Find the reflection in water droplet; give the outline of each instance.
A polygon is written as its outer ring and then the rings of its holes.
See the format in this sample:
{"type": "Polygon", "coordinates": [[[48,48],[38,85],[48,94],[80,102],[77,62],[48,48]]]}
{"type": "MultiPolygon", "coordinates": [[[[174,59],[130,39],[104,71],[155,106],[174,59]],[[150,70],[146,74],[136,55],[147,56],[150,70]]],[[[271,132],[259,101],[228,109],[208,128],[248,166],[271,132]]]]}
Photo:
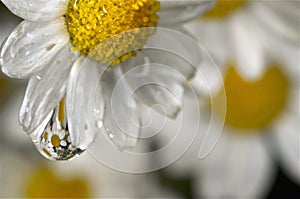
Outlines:
{"type": "Polygon", "coordinates": [[[109,136],[112,140],[114,137],[115,136],[111,133],[110,132],[109,136]]]}
{"type": "Polygon", "coordinates": [[[51,160],[68,160],[73,158],[77,156],[82,153],[85,149],[80,148],[72,144],[71,140],[71,136],[68,129],[66,114],[61,115],[63,112],[61,110],[65,108],[65,103],[60,103],[54,110],[52,115],[49,121],[47,121],[45,128],[42,128],[39,133],[35,134],[39,137],[32,137],[32,139],[37,148],[42,155],[51,160]]]}
{"type": "Polygon", "coordinates": [[[41,80],[41,77],[39,76],[36,77],[38,78],[36,79],[41,80]]]}

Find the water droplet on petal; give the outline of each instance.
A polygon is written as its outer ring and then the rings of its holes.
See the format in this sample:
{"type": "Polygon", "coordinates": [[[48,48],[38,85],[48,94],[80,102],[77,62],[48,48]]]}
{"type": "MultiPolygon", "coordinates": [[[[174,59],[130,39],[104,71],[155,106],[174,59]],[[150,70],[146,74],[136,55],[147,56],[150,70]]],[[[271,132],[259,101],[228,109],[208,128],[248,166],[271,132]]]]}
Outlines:
{"type": "Polygon", "coordinates": [[[110,132],[109,136],[112,140],[114,137],[115,136],[111,133],[110,132]]]}
{"type": "Polygon", "coordinates": [[[33,132],[32,135],[36,135],[32,139],[40,153],[48,159],[53,160],[69,160],[81,154],[87,148],[81,148],[74,145],[71,141],[71,135],[68,129],[67,121],[67,117],[61,110],[65,108],[65,103],[60,103],[54,110],[49,121],[43,122],[45,127],[41,127],[37,129],[40,132],[33,132]]]}
{"type": "Polygon", "coordinates": [[[97,128],[99,128],[99,129],[103,127],[103,121],[101,120],[97,121],[96,124],[97,128]]]}

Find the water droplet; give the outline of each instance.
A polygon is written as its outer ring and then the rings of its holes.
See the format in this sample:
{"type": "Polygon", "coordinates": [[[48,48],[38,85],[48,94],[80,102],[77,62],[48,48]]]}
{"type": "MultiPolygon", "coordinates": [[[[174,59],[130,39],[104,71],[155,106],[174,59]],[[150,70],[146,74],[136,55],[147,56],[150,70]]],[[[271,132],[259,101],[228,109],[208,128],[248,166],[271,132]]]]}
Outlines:
{"type": "Polygon", "coordinates": [[[94,111],[97,115],[98,114],[100,113],[100,110],[95,108],[94,111]]]}
{"type": "Polygon", "coordinates": [[[109,136],[112,140],[114,137],[115,136],[111,133],[110,132],[109,136]]]}
{"type": "Polygon", "coordinates": [[[41,128],[37,134],[32,139],[39,152],[48,159],[53,160],[68,160],[72,159],[82,153],[86,148],[77,147],[76,145],[71,142],[71,135],[67,127],[67,123],[59,120],[59,104],[54,110],[51,117],[50,117],[49,121],[45,121],[45,128],[41,128]]]}
{"type": "Polygon", "coordinates": [[[39,75],[35,77],[39,80],[43,79],[41,77],[41,76],[40,77],[39,75]]]}
{"type": "Polygon", "coordinates": [[[97,128],[102,128],[103,126],[103,121],[101,120],[97,121],[96,124],[97,128]]]}
{"type": "Polygon", "coordinates": [[[25,112],[28,113],[29,111],[29,109],[28,105],[25,109],[25,112]]]}

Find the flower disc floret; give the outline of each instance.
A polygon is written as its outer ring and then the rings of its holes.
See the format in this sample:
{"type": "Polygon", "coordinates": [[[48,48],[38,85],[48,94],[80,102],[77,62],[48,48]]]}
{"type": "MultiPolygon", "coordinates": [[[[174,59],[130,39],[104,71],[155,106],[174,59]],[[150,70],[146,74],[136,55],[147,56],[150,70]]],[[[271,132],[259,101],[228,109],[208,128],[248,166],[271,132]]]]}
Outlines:
{"type": "Polygon", "coordinates": [[[99,61],[106,62],[113,61],[114,64],[124,61],[128,58],[135,55],[137,53],[127,50],[134,48],[143,46],[151,35],[154,34],[154,31],[146,31],[141,34],[141,32],[135,29],[140,28],[157,26],[158,17],[156,13],[160,8],[160,3],[156,0],[70,0],[69,3],[66,15],[65,14],[67,28],[70,35],[70,39],[75,51],[79,50],[82,55],[91,57],[99,61]],[[121,33],[123,33],[130,30],[129,34],[118,36],[121,33]],[[126,54],[119,55],[118,53],[126,51],[126,54]],[[101,45],[110,38],[114,38],[102,45],[101,45]],[[101,48],[97,48],[100,44],[101,48]]]}

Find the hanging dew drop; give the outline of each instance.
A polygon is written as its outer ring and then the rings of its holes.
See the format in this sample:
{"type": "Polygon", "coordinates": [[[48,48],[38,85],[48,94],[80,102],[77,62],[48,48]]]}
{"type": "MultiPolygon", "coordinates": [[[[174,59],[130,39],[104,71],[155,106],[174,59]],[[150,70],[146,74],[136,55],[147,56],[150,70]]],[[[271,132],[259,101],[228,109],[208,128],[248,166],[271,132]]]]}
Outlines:
{"type": "Polygon", "coordinates": [[[75,157],[80,155],[87,148],[81,148],[77,146],[71,142],[71,136],[67,126],[67,122],[66,115],[63,110],[65,105],[64,102],[58,105],[54,110],[50,118],[46,118],[45,124],[45,128],[38,129],[37,137],[32,138],[32,140],[41,154],[48,159],[53,160],[69,160],[75,157]]]}
{"type": "Polygon", "coordinates": [[[46,130],[41,136],[41,138],[38,146],[37,146],[41,153],[47,158],[51,160],[68,160],[73,158],[77,156],[85,150],[80,149],[80,148],[75,147],[77,146],[72,145],[72,143],[65,140],[69,136],[68,132],[64,131],[65,130],[60,131],[52,132],[54,131],[50,131],[49,132],[50,128],[46,128],[46,130]],[[53,142],[53,138],[59,136],[59,140],[53,142]]]}

